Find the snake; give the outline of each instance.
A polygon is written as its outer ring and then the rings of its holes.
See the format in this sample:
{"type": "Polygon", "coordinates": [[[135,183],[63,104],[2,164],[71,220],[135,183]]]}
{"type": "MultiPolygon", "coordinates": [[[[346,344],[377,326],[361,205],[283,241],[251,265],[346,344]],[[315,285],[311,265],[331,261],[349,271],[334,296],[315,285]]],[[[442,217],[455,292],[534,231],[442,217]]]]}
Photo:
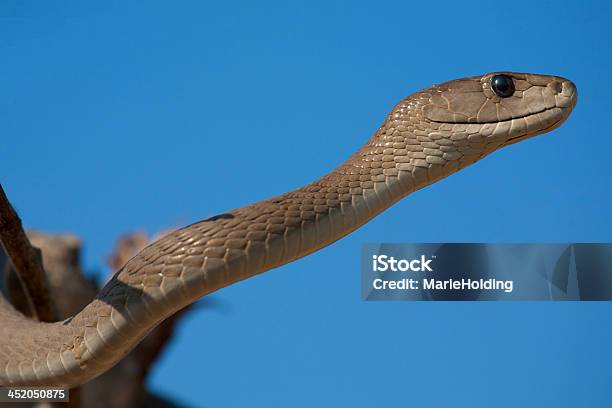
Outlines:
{"type": "Polygon", "coordinates": [[[331,172],[295,190],[211,217],[171,232],[143,249],[119,269],[91,301],[78,313],[63,321],[46,323],[23,316],[0,294],[0,386],[78,386],[105,372],[120,360],[161,321],[204,296],[225,287],[308,255],[349,234],[404,197],[452,174],[480,160],[497,150],[557,128],[568,118],[577,102],[577,87],[569,80],[558,76],[510,72],[495,72],[445,82],[414,93],[395,105],[371,138],[354,154],[331,172]]]}

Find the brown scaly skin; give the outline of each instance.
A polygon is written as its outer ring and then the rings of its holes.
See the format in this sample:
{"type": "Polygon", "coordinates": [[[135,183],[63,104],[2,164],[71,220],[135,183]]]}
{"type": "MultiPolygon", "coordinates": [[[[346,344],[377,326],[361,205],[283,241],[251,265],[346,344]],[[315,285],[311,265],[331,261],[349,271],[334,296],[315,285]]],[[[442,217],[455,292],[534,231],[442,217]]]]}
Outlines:
{"type": "Polygon", "coordinates": [[[502,147],[556,128],[568,117],[576,102],[576,88],[570,81],[560,77],[513,73],[502,73],[513,78],[515,90],[511,97],[501,98],[491,89],[491,78],[495,73],[448,82],[417,92],[396,105],[378,130],[365,146],[337,169],[316,181],[294,191],[193,224],[168,235],[144,249],[113,277],[92,302],[71,319],[56,323],[42,323],[26,318],[14,310],[4,299],[0,298],[0,385],[41,386],[59,385],[74,386],[84,383],[113,366],[156,325],[165,318],[201,297],[226,286],[307,255],[339,239],[365,223],[398,200],[475,162],[502,147]]]}

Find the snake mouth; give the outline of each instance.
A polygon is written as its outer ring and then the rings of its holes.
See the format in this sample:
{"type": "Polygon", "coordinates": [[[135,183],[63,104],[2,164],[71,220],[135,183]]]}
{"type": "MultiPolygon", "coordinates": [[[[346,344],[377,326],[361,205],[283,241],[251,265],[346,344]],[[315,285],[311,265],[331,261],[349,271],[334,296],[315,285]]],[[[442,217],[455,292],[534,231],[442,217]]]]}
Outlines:
{"type": "MultiPolygon", "coordinates": [[[[508,146],[549,131],[553,130],[561,125],[569,115],[575,106],[577,100],[573,94],[571,102],[568,106],[555,106],[547,108],[521,116],[510,118],[505,120],[487,121],[476,121],[472,122],[468,121],[446,122],[444,121],[430,120],[435,123],[455,125],[456,124],[468,125],[507,124],[515,120],[521,119],[532,118],[536,116],[556,109],[560,111],[553,122],[548,126],[533,128],[535,129],[526,129],[519,134],[510,138],[503,143],[500,147],[508,146]]],[[[539,118],[537,123],[541,124],[541,120],[539,118]]]]}
{"type": "Polygon", "coordinates": [[[569,115],[572,111],[576,103],[576,99],[574,98],[569,106],[563,107],[556,106],[552,108],[541,110],[543,111],[523,116],[523,118],[529,117],[541,113],[554,109],[559,109],[561,110],[560,114],[555,121],[548,126],[538,129],[532,132],[523,133],[516,136],[510,138],[503,143],[502,147],[508,146],[517,143],[521,141],[541,134],[549,132],[555,129],[561,125],[569,115]]]}
{"type": "Polygon", "coordinates": [[[478,121],[455,121],[451,122],[443,121],[433,119],[429,119],[434,123],[447,124],[456,125],[454,124],[470,125],[479,124],[483,125],[488,124],[494,124],[510,122],[514,120],[531,117],[551,110],[556,108],[563,109],[563,108],[556,106],[549,108],[545,108],[538,111],[526,114],[526,115],[514,117],[502,120],[478,121]]]}
{"type": "MultiPolygon", "coordinates": [[[[454,125],[476,125],[499,124],[508,124],[515,120],[530,118],[554,110],[559,110],[559,113],[551,124],[547,126],[534,128],[535,129],[526,129],[519,134],[510,138],[503,143],[502,147],[507,146],[543,133],[548,132],[560,126],[569,115],[575,106],[577,99],[574,91],[570,97],[571,99],[570,105],[564,106],[555,106],[548,108],[546,108],[521,116],[514,117],[503,120],[481,121],[459,121],[449,122],[430,119],[434,123],[454,125]]],[[[538,119],[538,123],[541,124],[541,119],[538,119]]]]}

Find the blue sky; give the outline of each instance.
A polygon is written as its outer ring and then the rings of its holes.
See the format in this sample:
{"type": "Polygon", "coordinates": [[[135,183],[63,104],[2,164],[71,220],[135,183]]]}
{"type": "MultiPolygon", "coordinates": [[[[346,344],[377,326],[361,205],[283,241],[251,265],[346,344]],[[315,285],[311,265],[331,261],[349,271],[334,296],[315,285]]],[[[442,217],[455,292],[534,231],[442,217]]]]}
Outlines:
{"type": "Polygon", "coordinates": [[[612,375],[612,306],[608,303],[367,303],[360,300],[359,253],[365,242],[612,242],[610,171],[612,125],[610,120],[611,8],[608,2],[383,2],[173,2],[32,2],[3,1],[0,7],[0,181],[29,228],[78,234],[85,244],[85,265],[95,274],[105,274],[105,258],[119,234],[139,230],[154,232],[188,223],[298,187],[333,169],[370,137],[394,103],[409,94],[434,83],[499,70],[555,74],[571,78],[579,88],[579,103],[571,118],[557,131],[507,148],[461,172],[407,198],[349,237],[307,258],[216,293],[221,308],[191,312],[151,378],[150,387],[187,404],[200,407],[423,406],[509,407],[524,406],[610,406],[609,380],[612,375]]]}

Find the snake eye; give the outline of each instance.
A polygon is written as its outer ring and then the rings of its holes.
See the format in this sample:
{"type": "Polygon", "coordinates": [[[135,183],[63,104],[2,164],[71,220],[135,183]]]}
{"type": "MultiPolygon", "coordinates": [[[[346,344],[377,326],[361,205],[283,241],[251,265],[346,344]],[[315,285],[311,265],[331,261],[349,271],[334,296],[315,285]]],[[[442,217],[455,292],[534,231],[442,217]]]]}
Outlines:
{"type": "Polygon", "coordinates": [[[514,94],[515,88],[512,78],[506,75],[496,75],[491,78],[491,88],[499,97],[504,98],[512,96],[514,94]]]}

